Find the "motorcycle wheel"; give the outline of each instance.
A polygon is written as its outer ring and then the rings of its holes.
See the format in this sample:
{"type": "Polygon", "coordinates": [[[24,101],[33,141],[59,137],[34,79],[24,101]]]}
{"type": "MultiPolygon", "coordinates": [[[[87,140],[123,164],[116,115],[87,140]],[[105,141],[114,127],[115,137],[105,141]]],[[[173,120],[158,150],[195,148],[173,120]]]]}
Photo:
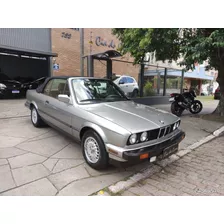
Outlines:
{"type": "Polygon", "coordinates": [[[180,107],[177,103],[178,102],[173,102],[171,105],[171,112],[175,115],[179,117],[181,116],[184,109],[180,107]]]}
{"type": "Polygon", "coordinates": [[[192,103],[190,109],[189,107],[189,111],[193,114],[197,114],[200,113],[203,108],[203,107],[202,103],[198,100],[194,100],[196,101],[192,101],[194,102],[192,103]]]}

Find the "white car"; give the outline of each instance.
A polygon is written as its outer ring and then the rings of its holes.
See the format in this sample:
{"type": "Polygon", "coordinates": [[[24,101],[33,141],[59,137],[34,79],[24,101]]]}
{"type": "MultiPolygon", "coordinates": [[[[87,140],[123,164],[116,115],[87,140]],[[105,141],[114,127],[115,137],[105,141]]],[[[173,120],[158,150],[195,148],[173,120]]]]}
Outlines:
{"type": "Polygon", "coordinates": [[[122,91],[127,95],[130,95],[132,97],[136,97],[138,95],[139,91],[139,87],[137,82],[134,78],[130,76],[122,75],[123,76],[116,75],[116,76],[113,82],[118,86],[119,86],[122,91]]]}

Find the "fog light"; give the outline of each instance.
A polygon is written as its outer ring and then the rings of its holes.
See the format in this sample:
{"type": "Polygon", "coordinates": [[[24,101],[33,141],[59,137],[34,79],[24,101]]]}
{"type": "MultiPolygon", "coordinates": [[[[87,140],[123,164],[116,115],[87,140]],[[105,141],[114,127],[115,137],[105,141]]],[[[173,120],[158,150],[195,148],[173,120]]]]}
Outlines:
{"type": "Polygon", "coordinates": [[[136,134],[132,134],[129,139],[129,143],[132,144],[136,143],[137,139],[137,135],[136,134]]]}
{"type": "Polygon", "coordinates": [[[147,136],[148,136],[147,132],[144,132],[141,134],[140,141],[143,142],[147,140],[147,136]]]}

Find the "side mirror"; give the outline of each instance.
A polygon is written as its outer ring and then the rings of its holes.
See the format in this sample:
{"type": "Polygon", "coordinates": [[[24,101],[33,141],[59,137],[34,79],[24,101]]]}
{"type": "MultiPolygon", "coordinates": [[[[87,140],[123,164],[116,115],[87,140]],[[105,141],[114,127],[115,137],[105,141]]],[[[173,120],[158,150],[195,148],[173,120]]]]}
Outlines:
{"type": "Polygon", "coordinates": [[[58,96],[58,100],[65,103],[69,103],[70,101],[70,97],[68,95],[60,94],[58,96]]]}
{"type": "Polygon", "coordinates": [[[119,81],[119,85],[122,84],[124,84],[124,81],[119,81]]]}

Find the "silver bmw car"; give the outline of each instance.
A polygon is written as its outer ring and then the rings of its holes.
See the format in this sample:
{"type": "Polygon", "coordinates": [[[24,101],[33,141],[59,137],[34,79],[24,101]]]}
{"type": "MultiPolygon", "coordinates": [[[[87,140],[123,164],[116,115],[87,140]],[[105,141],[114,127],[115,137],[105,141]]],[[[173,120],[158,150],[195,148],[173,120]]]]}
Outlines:
{"type": "Polygon", "coordinates": [[[111,81],[107,79],[92,78],[86,77],[50,77],[39,87],[35,90],[28,90],[26,97],[27,99],[25,104],[31,111],[31,120],[34,126],[37,127],[47,124],[69,135],[73,138],[81,142],[84,157],[87,163],[94,169],[101,169],[106,168],[109,163],[113,161],[131,164],[147,160],[151,162],[156,160],[165,158],[177,151],[180,141],[185,137],[185,133],[180,129],[180,118],[167,112],[136,103],[126,97],[123,91],[111,81]]]}

